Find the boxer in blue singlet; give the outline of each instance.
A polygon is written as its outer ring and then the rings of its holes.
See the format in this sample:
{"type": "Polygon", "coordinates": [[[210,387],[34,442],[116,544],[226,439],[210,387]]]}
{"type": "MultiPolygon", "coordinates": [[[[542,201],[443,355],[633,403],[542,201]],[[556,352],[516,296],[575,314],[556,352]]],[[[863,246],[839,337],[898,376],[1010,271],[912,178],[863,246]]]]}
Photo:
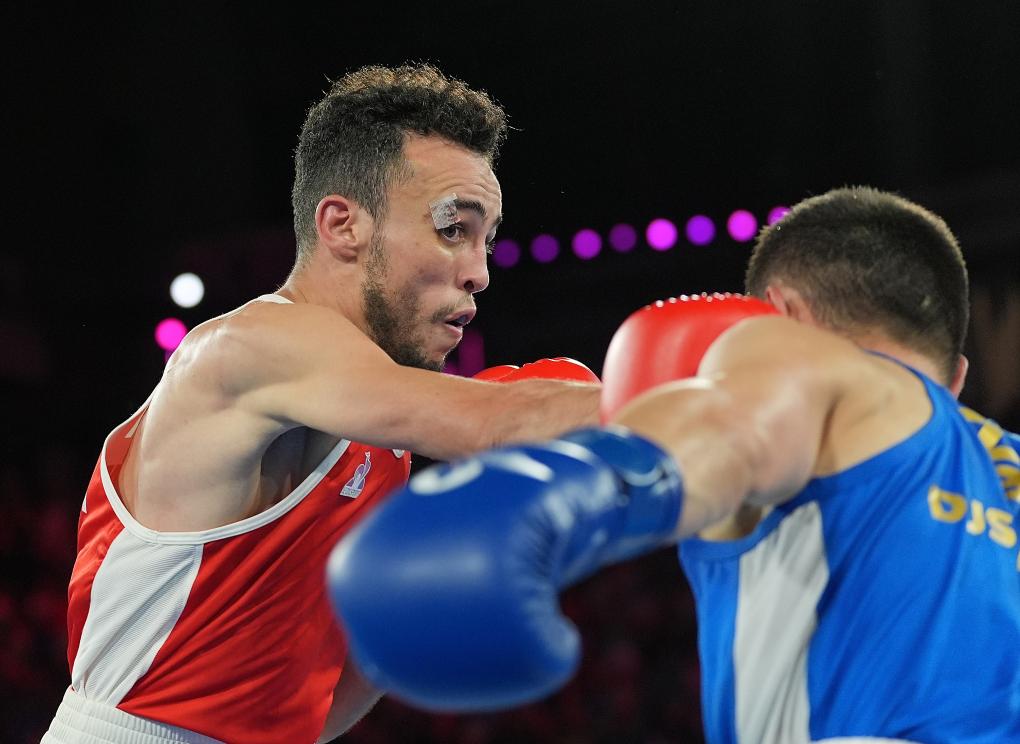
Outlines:
{"type": "Polygon", "coordinates": [[[748,270],[747,289],[764,303],[723,296],[651,305],[630,318],[614,339],[604,370],[603,411],[611,425],[524,447],[504,448],[425,471],[338,546],[331,562],[329,581],[356,654],[375,683],[419,705],[446,710],[495,709],[535,699],[557,689],[573,673],[579,654],[576,630],[557,612],[556,591],[609,564],[676,541],[697,602],[706,735],[710,743],[799,744],[810,741],[879,739],[952,744],[1020,742],[1020,608],[1017,514],[1020,503],[1020,461],[1013,436],[956,402],[967,371],[962,349],[968,314],[966,270],[957,243],[941,219],[903,198],[865,188],[845,188],[806,200],[759,236],[748,270]]]}

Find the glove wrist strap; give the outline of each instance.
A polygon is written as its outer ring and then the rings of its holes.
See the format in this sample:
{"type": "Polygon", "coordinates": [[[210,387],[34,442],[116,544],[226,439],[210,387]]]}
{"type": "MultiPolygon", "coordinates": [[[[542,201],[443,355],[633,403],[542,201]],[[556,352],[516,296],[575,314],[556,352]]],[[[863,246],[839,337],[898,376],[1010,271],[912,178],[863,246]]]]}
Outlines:
{"type": "Polygon", "coordinates": [[[577,430],[566,435],[561,439],[583,446],[612,470],[619,482],[621,499],[603,515],[604,526],[610,531],[598,561],[599,565],[617,562],[656,549],[674,533],[682,511],[684,491],[682,477],[674,459],[658,445],[620,426],[577,430]]]}

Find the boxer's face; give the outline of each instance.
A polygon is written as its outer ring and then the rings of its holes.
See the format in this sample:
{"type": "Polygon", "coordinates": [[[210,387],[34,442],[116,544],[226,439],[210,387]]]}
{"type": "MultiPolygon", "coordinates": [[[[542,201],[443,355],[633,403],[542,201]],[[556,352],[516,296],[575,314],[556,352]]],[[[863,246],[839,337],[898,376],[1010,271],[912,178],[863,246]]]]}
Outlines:
{"type": "Polygon", "coordinates": [[[474,294],[488,285],[487,251],[501,217],[501,189],[485,158],[439,138],[410,135],[403,150],[412,176],[390,186],[386,219],[373,232],[361,286],[365,315],[373,339],[398,363],[439,371],[447,355],[460,341],[463,325],[474,316],[474,294]],[[452,194],[457,195],[457,223],[437,231],[428,204],[452,194]]]}

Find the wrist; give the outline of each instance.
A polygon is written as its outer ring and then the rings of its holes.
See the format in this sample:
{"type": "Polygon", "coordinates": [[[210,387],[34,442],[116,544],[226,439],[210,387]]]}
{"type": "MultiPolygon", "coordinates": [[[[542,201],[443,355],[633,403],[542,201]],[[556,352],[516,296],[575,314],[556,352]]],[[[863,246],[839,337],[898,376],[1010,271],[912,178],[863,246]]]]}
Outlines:
{"type": "Polygon", "coordinates": [[[612,470],[617,479],[620,499],[612,510],[612,518],[607,518],[605,525],[610,531],[598,563],[602,565],[623,560],[657,548],[674,535],[682,513],[684,492],[682,476],[674,459],[657,444],[621,426],[612,426],[575,430],[561,439],[583,446],[612,470]]]}

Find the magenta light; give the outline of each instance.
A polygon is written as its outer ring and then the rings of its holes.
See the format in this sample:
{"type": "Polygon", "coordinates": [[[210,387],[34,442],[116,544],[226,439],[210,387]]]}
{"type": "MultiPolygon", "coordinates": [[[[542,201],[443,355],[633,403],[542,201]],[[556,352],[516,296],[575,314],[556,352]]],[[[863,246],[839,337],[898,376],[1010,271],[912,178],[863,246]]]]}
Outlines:
{"type": "Polygon", "coordinates": [[[521,256],[521,250],[519,245],[516,241],[509,239],[504,239],[494,243],[492,259],[495,264],[503,268],[508,268],[517,264],[521,256]]]}
{"type": "Polygon", "coordinates": [[[590,229],[582,229],[573,237],[572,246],[574,253],[580,258],[586,260],[591,259],[598,255],[602,248],[602,239],[597,231],[590,229]]]}
{"type": "Polygon", "coordinates": [[[613,249],[619,252],[629,252],[635,248],[637,241],[637,232],[631,225],[620,223],[611,228],[608,238],[610,244],[613,249]]]}
{"type": "Polygon", "coordinates": [[[465,376],[472,376],[482,370],[485,366],[484,342],[481,333],[475,329],[467,328],[457,349],[457,364],[458,374],[465,376]]]}
{"type": "Polygon", "coordinates": [[[767,224],[771,225],[783,218],[790,210],[790,207],[780,205],[773,208],[768,212],[767,219],[767,224]]]}
{"type": "Polygon", "coordinates": [[[156,327],[155,334],[155,338],[158,345],[166,351],[170,352],[177,348],[187,333],[187,329],[183,322],[175,318],[168,318],[159,322],[156,327]]]}
{"type": "Polygon", "coordinates": [[[730,235],[735,241],[742,242],[746,242],[752,239],[757,231],[758,227],[757,220],[752,213],[746,210],[736,210],[729,217],[727,223],[727,229],[730,235]]]}
{"type": "Polygon", "coordinates": [[[714,240],[716,233],[716,229],[712,220],[708,217],[704,215],[695,215],[688,220],[685,227],[685,233],[688,241],[693,245],[702,246],[710,244],[714,240]]]}
{"type": "Polygon", "coordinates": [[[677,241],[678,233],[676,226],[670,221],[666,219],[660,218],[652,221],[648,226],[646,230],[646,238],[648,243],[654,250],[663,251],[667,250],[673,247],[677,241]]]}
{"type": "Polygon", "coordinates": [[[551,235],[545,234],[541,234],[533,239],[530,247],[533,258],[540,263],[547,263],[552,261],[558,256],[559,250],[559,244],[556,238],[551,235]]]}

